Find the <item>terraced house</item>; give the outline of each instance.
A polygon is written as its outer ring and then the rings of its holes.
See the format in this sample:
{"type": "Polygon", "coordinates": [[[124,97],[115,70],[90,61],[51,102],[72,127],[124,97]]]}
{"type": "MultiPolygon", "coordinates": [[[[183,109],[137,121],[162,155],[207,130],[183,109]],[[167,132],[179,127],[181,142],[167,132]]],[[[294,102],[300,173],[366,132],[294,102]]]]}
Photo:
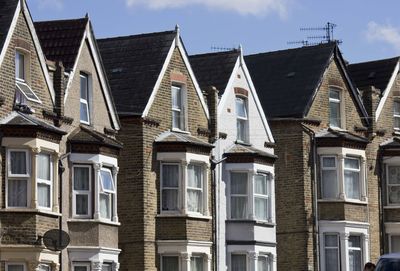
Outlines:
{"type": "Polygon", "coordinates": [[[4,271],[71,270],[118,270],[118,222],[116,198],[118,155],[121,144],[113,138],[120,126],[97,50],[96,45],[88,18],[72,21],[43,22],[34,25],[31,18],[25,1],[0,1],[0,48],[0,82],[1,94],[0,119],[1,139],[0,254],[0,269],[4,271]],[[63,242],[56,241],[61,228],[70,239],[69,247],[59,252],[67,244],[65,234],[61,234],[63,242]],[[56,235],[46,235],[50,230],[56,230],[56,235]]]}
{"type": "Polygon", "coordinates": [[[208,143],[209,133],[208,128],[209,112],[201,91],[191,68],[178,28],[174,31],[170,31],[104,39],[98,41],[121,122],[121,130],[117,138],[124,143],[120,165],[120,180],[118,191],[119,218],[122,224],[119,233],[121,270],[145,270],[181,271],[212,270],[213,239],[212,224],[212,187],[210,169],[210,154],[213,146],[208,143]]]}
{"type": "Polygon", "coordinates": [[[277,146],[275,150],[279,158],[276,163],[276,185],[278,270],[290,270],[294,267],[298,270],[342,270],[351,271],[360,270],[369,259],[375,260],[379,254],[380,235],[378,182],[372,175],[375,167],[374,160],[368,160],[368,116],[357,90],[353,85],[346,70],[346,66],[336,43],[318,45],[253,55],[245,57],[249,70],[270,124],[277,146]]]}
{"type": "Polygon", "coordinates": [[[210,111],[211,131],[215,135],[213,157],[215,161],[216,219],[216,254],[218,270],[244,271],[249,270],[267,271],[276,270],[276,254],[274,172],[273,164],[276,158],[273,151],[274,141],[263,110],[245,63],[241,49],[232,51],[195,55],[190,58],[195,74],[203,91],[206,95],[210,111]]]}

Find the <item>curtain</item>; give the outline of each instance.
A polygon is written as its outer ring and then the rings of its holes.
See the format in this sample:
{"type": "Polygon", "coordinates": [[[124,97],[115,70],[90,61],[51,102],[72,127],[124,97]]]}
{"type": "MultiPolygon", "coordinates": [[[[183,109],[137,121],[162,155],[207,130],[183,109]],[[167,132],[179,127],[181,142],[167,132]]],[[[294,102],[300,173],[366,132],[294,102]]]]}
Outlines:
{"type": "Polygon", "coordinates": [[[38,192],[37,196],[38,200],[38,205],[41,207],[45,207],[50,208],[50,197],[51,199],[50,192],[51,192],[50,185],[42,183],[38,183],[37,186],[38,192]]]}
{"type": "Polygon", "coordinates": [[[337,173],[336,169],[332,170],[322,170],[322,197],[325,198],[337,198],[338,196],[338,190],[337,173]]]}
{"type": "Polygon", "coordinates": [[[247,173],[236,173],[232,172],[231,175],[230,189],[231,193],[231,218],[242,219],[247,218],[247,180],[248,176],[247,173]]]}
{"type": "Polygon", "coordinates": [[[74,190],[89,190],[89,168],[85,167],[74,167],[74,190]]]}
{"type": "Polygon", "coordinates": [[[196,190],[188,189],[188,196],[187,200],[188,200],[187,204],[188,208],[188,211],[192,212],[196,212],[201,213],[202,211],[202,207],[201,209],[202,203],[202,191],[196,190]]]}
{"type": "Polygon", "coordinates": [[[231,218],[236,219],[246,219],[247,217],[247,197],[243,197],[233,196],[231,198],[231,218]]]}
{"type": "Polygon", "coordinates": [[[27,174],[26,156],[26,152],[20,151],[12,151],[10,152],[11,172],[13,174],[23,174],[23,175],[27,174]]]}
{"type": "Polygon", "coordinates": [[[178,210],[178,189],[163,189],[162,192],[162,210],[170,210],[168,211],[174,210],[178,210]]]}
{"type": "Polygon", "coordinates": [[[268,268],[268,261],[267,257],[261,256],[263,257],[258,257],[258,264],[257,271],[269,271],[268,268]]]}
{"type": "Polygon", "coordinates": [[[255,216],[257,219],[266,221],[268,218],[268,198],[265,198],[255,197],[255,216]]]}
{"type": "Polygon", "coordinates": [[[400,167],[394,166],[389,166],[388,169],[388,199],[390,204],[399,204],[400,202],[400,167]]]}
{"type": "Polygon", "coordinates": [[[27,185],[28,181],[26,180],[10,180],[9,178],[8,183],[8,206],[17,207],[26,207],[27,205],[27,185]]]}
{"type": "Polygon", "coordinates": [[[179,258],[176,256],[163,256],[162,259],[162,270],[165,271],[178,271],[179,269],[179,258]]]}
{"type": "Polygon", "coordinates": [[[39,179],[46,180],[50,180],[51,169],[50,168],[50,155],[46,154],[39,154],[37,157],[37,176],[39,179]]]}
{"type": "Polygon", "coordinates": [[[400,252],[400,235],[393,236],[392,234],[391,239],[391,251],[389,252],[400,252]]]}
{"type": "Polygon", "coordinates": [[[163,165],[162,168],[162,172],[163,186],[166,187],[178,187],[179,177],[179,165],[163,165]]]}
{"type": "Polygon", "coordinates": [[[344,175],[345,191],[347,198],[354,199],[360,199],[360,189],[359,176],[359,172],[349,171],[345,170],[344,175]]]}
{"type": "Polygon", "coordinates": [[[190,270],[191,271],[203,271],[203,258],[201,257],[191,257],[190,270]]]}
{"type": "Polygon", "coordinates": [[[246,261],[247,263],[246,256],[246,255],[232,255],[231,258],[231,271],[245,271],[247,270],[246,261]]]}
{"type": "Polygon", "coordinates": [[[110,219],[111,218],[110,201],[111,195],[107,193],[101,193],[100,196],[100,215],[102,218],[106,218],[110,219]]]}
{"type": "Polygon", "coordinates": [[[188,167],[188,187],[202,188],[202,176],[203,170],[201,166],[197,165],[190,164],[188,167]]]}
{"type": "Polygon", "coordinates": [[[188,211],[201,213],[202,209],[202,188],[203,170],[201,166],[197,165],[190,164],[188,167],[188,196],[187,201],[188,211]]]}
{"type": "Polygon", "coordinates": [[[163,187],[162,194],[162,210],[178,210],[178,193],[179,171],[179,165],[162,165],[162,183],[163,187]]]}
{"type": "Polygon", "coordinates": [[[267,195],[268,195],[268,189],[267,176],[258,174],[260,175],[255,175],[254,184],[254,191],[256,194],[267,195]]]}
{"type": "Polygon", "coordinates": [[[361,249],[361,237],[359,236],[350,236],[349,239],[349,262],[350,270],[348,271],[360,271],[362,263],[361,262],[361,254],[362,256],[361,249]]]}
{"type": "Polygon", "coordinates": [[[86,215],[89,213],[88,210],[88,197],[90,197],[86,194],[77,194],[75,200],[76,207],[75,205],[76,210],[75,210],[77,215],[86,215]]]}

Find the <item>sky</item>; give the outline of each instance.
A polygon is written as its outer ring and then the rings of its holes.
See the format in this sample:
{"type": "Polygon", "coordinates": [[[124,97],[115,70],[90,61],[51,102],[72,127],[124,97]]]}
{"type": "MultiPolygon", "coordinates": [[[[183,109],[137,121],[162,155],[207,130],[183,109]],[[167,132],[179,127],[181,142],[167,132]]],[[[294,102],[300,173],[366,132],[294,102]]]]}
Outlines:
{"type": "Polygon", "coordinates": [[[328,22],[335,23],[334,38],[342,40],[340,47],[345,59],[352,63],[393,57],[400,55],[400,0],[246,0],[27,0],[34,21],[65,19],[84,17],[88,13],[93,25],[96,37],[101,38],[171,30],[178,24],[186,48],[190,54],[214,52],[223,48],[238,48],[241,44],[245,54],[273,51],[302,46],[301,44],[288,44],[288,42],[305,40],[309,36],[325,35],[320,31],[299,31],[304,27],[322,27],[328,22]]]}

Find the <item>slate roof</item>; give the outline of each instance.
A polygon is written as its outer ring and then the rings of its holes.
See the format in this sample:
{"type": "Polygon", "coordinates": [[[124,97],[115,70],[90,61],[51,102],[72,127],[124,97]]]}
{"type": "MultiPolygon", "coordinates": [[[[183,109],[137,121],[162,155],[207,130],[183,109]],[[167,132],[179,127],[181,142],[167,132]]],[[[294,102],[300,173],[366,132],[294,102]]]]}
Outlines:
{"type": "Polygon", "coordinates": [[[312,101],[314,92],[321,81],[324,71],[328,67],[330,60],[336,49],[336,43],[327,43],[318,45],[278,51],[245,56],[245,60],[262,105],[268,118],[279,117],[304,117],[308,111],[312,101]]]}
{"type": "Polygon", "coordinates": [[[17,0],[0,0],[0,52],[2,51],[10,26],[12,22],[15,11],[19,1],[17,0]]]}
{"type": "Polygon", "coordinates": [[[92,144],[108,146],[120,149],[124,146],[123,145],[122,143],[101,133],[90,128],[86,127],[82,125],[73,132],[71,134],[68,138],[68,139],[71,143],[75,143],[92,144]]]}
{"type": "Polygon", "coordinates": [[[190,63],[201,89],[204,90],[209,87],[212,86],[216,87],[219,91],[219,95],[222,96],[225,89],[231,76],[237,60],[240,55],[240,50],[231,50],[231,51],[212,53],[193,55],[189,57],[190,63]]]}
{"type": "Polygon", "coordinates": [[[142,114],[150,97],[168,53],[176,36],[176,31],[160,32],[121,37],[102,39],[97,40],[101,55],[110,85],[116,107],[119,114],[142,114]]]}
{"type": "Polygon", "coordinates": [[[225,155],[234,154],[250,154],[277,159],[277,156],[272,154],[255,148],[251,146],[247,146],[242,144],[235,144],[225,152],[225,155]]]}
{"type": "Polygon", "coordinates": [[[155,142],[160,143],[179,143],[195,145],[213,148],[214,147],[213,145],[199,139],[188,134],[175,132],[171,131],[167,131],[159,135],[155,140],[155,142]]]}
{"type": "Polygon", "coordinates": [[[369,143],[369,141],[367,138],[356,135],[346,131],[340,130],[336,130],[329,128],[327,129],[322,130],[319,132],[315,134],[316,138],[339,138],[357,142],[364,143],[369,143]]]}
{"type": "Polygon", "coordinates": [[[35,22],[34,25],[44,53],[47,59],[53,61],[62,61],[63,65],[68,72],[73,69],[75,62],[78,56],[79,50],[87,24],[89,19],[87,17],[76,19],[35,22]]]}
{"type": "Polygon", "coordinates": [[[399,60],[399,57],[394,57],[394,58],[378,60],[374,61],[352,64],[347,66],[348,71],[353,81],[358,88],[373,86],[381,90],[381,94],[385,91],[396,66],[399,60]]]}
{"type": "Polygon", "coordinates": [[[394,148],[400,148],[400,138],[398,137],[393,137],[389,139],[381,144],[380,143],[381,148],[385,149],[394,148]]]}

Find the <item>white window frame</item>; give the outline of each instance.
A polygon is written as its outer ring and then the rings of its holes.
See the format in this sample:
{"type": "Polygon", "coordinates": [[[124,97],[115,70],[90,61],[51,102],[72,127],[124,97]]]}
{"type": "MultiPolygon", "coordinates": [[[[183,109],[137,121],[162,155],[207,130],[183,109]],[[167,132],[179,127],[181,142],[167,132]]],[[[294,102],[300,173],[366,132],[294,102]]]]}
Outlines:
{"type": "Polygon", "coordinates": [[[340,249],[341,249],[339,233],[333,232],[324,232],[323,236],[324,240],[323,239],[324,245],[324,265],[323,270],[327,269],[326,268],[326,250],[331,250],[336,249],[337,251],[338,260],[337,265],[339,267],[339,271],[341,267],[341,260],[340,249]],[[328,247],[325,242],[325,237],[326,235],[335,236],[337,240],[337,247],[328,247]]]}
{"type": "Polygon", "coordinates": [[[189,187],[189,174],[187,174],[186,187],[186,192],[185,190],[186,196],[186,209],[188,213],[200,214],[204,214],[205,204],[204,202],[205,198],[204,193],[206,192],[204,191],[205,185],[205,181],[204,183],[206,173],[202,164],[193,162],[193,163],[188,164],[187,172],[188,170],[189,172],[189,166],[191,165],[200,167],[202,175],[201,176],[201,188],[193,187],[189,187]],[[189,190],[200,191],[201,193],[201,199],[200,212],[189,211],[188,208],[188,192],[189,190]]]}
{"type": "Polygon", "coordinates": [[[236,105],[238,100],[244,101],[243,102],[244,107],[245,111],[245,115],[247,116],[243,117],[238,115],[238,112],[236,112],[236,118],[237,123],[240,122],[244,122],[245,129],[244,132],[244,138],[240,138],[239,132],[237,129],[237,141],[240,142],[248,142],[248,133],[249,135],[248,126],[249,117],[248,114],[248,100],[246,97],[240,96],[236,96],[235,99],[235,111],[237,111],[237,107],[236,105]]]}
{"type": "Polygon", "coordinates": [[[272,178],[271,174],[266,173],[262,172],[257,172],[259,173],[254,174],[253,179],[253,211],[255,219],[258,221],[270,222],[272,217],[271,210],[271,178],[272,178]],[[256,203],[255,205],[256,198],[267,200],[267,215],[266,213],[267,219],[265,220],[256,217],[255,207],[256,203]],[[267,194],[257,194],[255,191],[255,187],[254,183],[255,181],[255,177],[258,175],[264,176],[266,180],[266,184],[267,194]]]}
{"type": "Polygon", "coordinates": [[[400,130],[400,126],[398,127],[395,126],[395,119],[400,119],[400,112],[396,112],[398,113],[396,115],[395,109],[395,105],[396,103],[399,104],[399,109],[400,107],[400,100],[394,100],[393,103],[393,124],[394,130],[398,131],[400,130]]]}
{"type": "Polygon", "coordinates": [[[99,172],[99,178],[98,178],[100,183],[99,185],[100,189],[99,194],[99,206],[100,216],[102,219],[111,220],[112,220],[114,214],[113,213],[113,206],[116,192],[115,189],[115,183],[114,178],[112,172],[109,168],[103,167],[102,167],[99,172]],[[105,195],[108,196],[109,200],[109,203],[110,217],[105,217],[101,216],[101,210],[100,199],[101,195],[105,195]],[[105,189],[103,185],[103,179],[102,181],[101,171],[105,171],[109,173],[111,177],[112,185],[112,189],[114,190],[105,189]]]}
{"type": "Polygon", "coordinates": [[[86,262],[72,262],[72,271],[75,271],[75,267],[86,267],[86,269],[87,271],[91,271],[91,264],[86,262]]]}
{"type": "Polygon", "coordinates": [[[172,213],[176,214],[177,213],[181,212],[181,208],[182,204],[181,199],[181,194],[182,184],[181,186],[182,180],[182,164],[178,162],[161,162],[160,169],[160,176],[161,174],[160,183],[161,192],[160,195],[160,212],[165,214],[172,213]],[[172,187],[164,186],[163,183],[163,167],[166,165],[178,166],[178,186],[176,187],[172,187]],[[163,190],[177,190],[178,195],[177,198],[177,210],[163,210],[163,190]]]}
{"type": "Polygon", "coordinates": [[[245,256],[246,262],[246,270],[241,270],[244,271],[248,271],[249,269],[249,258],[247,254],[248,253],[241,252],[243,253],[239,252],[232,252],[230,255],[230,264],[229,269],[230,271],[234,270],[232,268],[232,257],[235,256],[245,256]]]}
{"type": "Polygon", "coordinates": [[[351,233],[349,236],[349,238],[350,240],[350,237],[355,236],[360,238],[360,247],[350,247],[350,243],[348,246],[348,248],[346,252],[347,254],[348,260],[350,257],[350,251],[360,251],[361,268],[363,265],[364,257],[364,253],[363,240],[362,236],[358,234],[351,233]]]}
{"type": "Polygon", "coordinates": [[[387,206],[400,206],[400,203],[390,203],[389,198],[389,192],[390,187],[395,186],[399,186],[400,188],[400,184],[389,184],[389,167],[396,167],[400,168],[400,164],[396,165],[397,164],[386,164],[386,196],[386,200],[387,206]]]}
{"type": "MultiPolygon", "coordinates": [[[[38,197],[37,199],[38,204],[38,208],[48,210],[52,210],[53,204],[53,180],[54,178],[53,173],[54,175],[53,168],[53,162],[52,155],[49,153],[44,152],[39,154],[40,155],[47,155],[49,156],[49,160],[50,166],[49,164],[50,170],[50,180],[48,180],[40,179],[38,176],[38,170],[36,170],[36,192],[37,190],[36,196],[37,198],[38,196],[38,185],[40,184],[44,184],[49,186],[50,188],[50,195],[49,202],[50,200],[50,205],[49,207],[39,206],[39,205],[38,197]]],[[[36,165],[38,168],[39,164],[38,161],[36,161],[36,165]]]]}
{"type": "Polygon", "coordinates": [[[178,270],[175,271],[180,271],[182,269],[181,258],[179,255],[175,254],[161,254],[160,257],[160,271],[166,271],[164,270],[163,269],[163,257],[177,257],[178,261],[178,270]]]}
{"type": "Polygon", "coordinates": [[[388,234],[389,244],[389,253],[395,253],[397,252],[393,252],[392,249],[392,237],[400,237],[400,233],[391,233],[393,234],[388,234]]]}
{"type": "Polygon", "coordinates": [[[253,197],[250,195],[250,191],[252,191],[249,186],[250,182],[249,180],[250,176],[248,175],[250,175],[248,171],[230,171],[229,174],[230,178],[229,187],[229,218],[232,220],[252,220],[249,218],[249,214],[251,211],[250,200],[248,199],[253,197]],[[243,173],[247,175],[246,182],[247,193],[245,194],[232,194],[232,189],[231,185],[232,179],[232,174],[236,174],[238,173],[243,173]],[[233,218],[232,215],[232,197],[241,197],[246,198],[247,205],[245,217],[243,218],[233,218]]]}
{"type": "Polygon", "coordinates": [[[72,203],[73,217],[78,218],[91,218],[92,216],[92,166],[90,165],[78,164],[74,164],[72,167],[72,188],[73,196],[72,203]],[[89,170],[89,189],[88,191],[84,190],[76,190],[74,189],[75,175],[75,168],[88,168],[89,170]],[[76,214],[76,196],[79,195],[88,195],[88,214],[86,215],[82,215],[76,214]]]}
{"type": "Polygon", "coordinates": [[[7,149],[7,158],[6,162],[7,168],[6,185],[5,189],[6,197],[5,201],[6,205],[6,208],[28,208],[30,207],[31,195],[31,155],[29,150],[27,149],[17,149],[13,148],[11,149],[7,149]],[[26,180],[27,182],[27,196],[26,194],[27,201],[27,205],[25,206],[9,206],[8,203],[8,197],[10,196],[8,193],[9,180],[26,180]],[[25,152],[26,164],[26,174],[12,174],[11,171],[11,152],[25,152]]]}
{"type": "Polygon", "coordinates": [[[186,105],[186,97],[185,88],[183,85],[173,84],[171,87],[171,110],[172,122],[171,124],[172,130],[185,131],[186,131],[186,115],[185,111],[186,105]],[[176,107],[174,107],[173,102],[173,90],[179,90],[181,103],[180,108],[176,107]],[[178,112],[178,113],[180,117],[179,127],[174,127],[173,114],[173,112],[178,112]]]}
{"type": "MultiPolygon", "coordinates": [[[[345,193],[346,194],[346,198],[350,200],[361,200],[362,195],[363,191],[362,192],[363,187],[361,182],[364,180],[362,180],[361,171],[361,160],[359,157],[347,156],[343,159],[344,164],[343,167],[343,177],[345,172],[345,171],[358,172],[358,178],[359,194],[359,198],[357,199],[353,198],[349,198],[347,194],[345,193]],[[357,160],[358,162],[358,169],[346,168],[346,164],[345,161],[346,159],[353,160],[357,160]]],[[[346,191],[346,184],[343,178],[343,182],[344,192],[346,191]]]]}
{"type": "Polygon", "coordinates": [[[320,158],[320,169],[321,167],[320,173],[321,183],[320,181],[321,191],[321,199],[337,199],[339,196],[340,192],[340,188],[339,181],[340,183],[338,161],[337,156],[331,155],[321,155],[320,158]],[[338,193],[337,197],[333,198],[330,198],[324,197],[323,193],[324,189],[323,184],[323,170],[330,171],[336,170],[336,184],[338,193]],[[335,167],[324,167],[323,164],[323,159],[326,158],[334,158],[335,160],[335,167]]]}
{"type": "Polygon", "coordinates": [[[341,90],[334,88],[329,88],[329,126],[334,127],[341,128],[343,124],[342,111],[342,104],[341,100],[342,100],[341,90]],[[339,113],[338,111],[339,117],[339,121],[338,119],[339,125],[337,126],[333,125],[331,122],[331,117],[330,104],[332,103],[339,104],[339,113]],[[337,92],[339,95],[339,99],[331,98],[330,92],[337,92]]]}
{"type": "Polygon", "coordinates": [[[27,271],[27,268],[26,263],[22,262],[6,262],[5,265],[5,271],[9,271],[8,267],[10,266],[8,265],[21,265],[23,266],[23,270],[26,271],[27,271]]]}
{"type": "MultiPolygon", "coordinates": [[[[89,74],[85,73],[81,72],[83,73],[80,73],[80,81],[82,78],[86,78],[87,82],[87,91],[86,96],[87,94],[87,99],[82,98],[81,93],[81,88],[79,93],[80,95],[80,104],[84,104],[86,108],[87,111],[88,121],[82,120],[80,116],[80,123],[84,123],[85,124],[90,125],[91,119],[90,108],[89,104],[90,96],[90,84],[89,82],[90,78],[89,74]]],[[[80,82],[80,89],[81,87],[81,81],[80,82]]],[[[82,113],[80,112],[79,112],[80,114],[82,113]]]]}

